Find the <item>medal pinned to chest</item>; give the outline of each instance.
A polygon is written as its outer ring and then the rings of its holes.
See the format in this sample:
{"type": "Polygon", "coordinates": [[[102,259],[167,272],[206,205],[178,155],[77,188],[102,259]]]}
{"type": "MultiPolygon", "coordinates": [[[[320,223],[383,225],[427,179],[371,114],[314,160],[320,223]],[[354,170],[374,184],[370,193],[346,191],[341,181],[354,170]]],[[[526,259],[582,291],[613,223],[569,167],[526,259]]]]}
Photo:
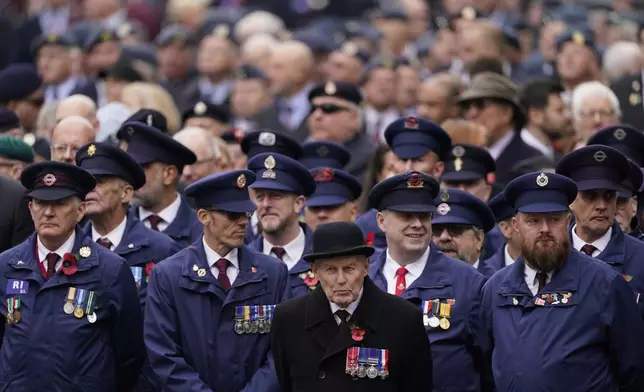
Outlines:
{"type": "Polygon", "coordinates": [[[82,289],[74,287],[69,287],[68,290],[63,307],[63,312],[68,315],[73,315],[75,318],[80,319],[87,316],[87,320],[91,323],[95,323],[98,319],[95,310],[96,310],[97,294],[94,292],[86,289],[82,289]]]}
{"type": "Polygon", "coordinates": [[[455,299],[447,299],[443,302],[439,299],[430,299],[432,300],[423,301],[421,306],[423,313],[423,322],[425,327],[434,329],[438,327],[444,330],[448,330],[451,326],[450,320],[452,306],[455,306],[455,299]]]}
{"type": "Polygon", "coordinates": [[[389,366],[388,361],[389,357],[389,353],[387,349],[383,349],[360,347],[350,347],[347,351],[345,370],[346,374],[351,376],[355,380],[366,378],[373,379],[380,377],[384,380],[389,374],[389,366]]]}
{"type": "Polygon", "coordinates": [[[234,332],[239,335],[246,334],[265,334],[270,332],[272,320],[272,316],[275,306],[276,305],[247,305],[243,306],[235,306],[234,323],[234,332]]]}
{"type": "Polygon", "coordinates": [[[13,297],[5,300],[7,309],[7,313],[6,320],[9,325],[14,325],[19,323],[21,319],[21,308],[22,302],[20,297],[13,297]]]}

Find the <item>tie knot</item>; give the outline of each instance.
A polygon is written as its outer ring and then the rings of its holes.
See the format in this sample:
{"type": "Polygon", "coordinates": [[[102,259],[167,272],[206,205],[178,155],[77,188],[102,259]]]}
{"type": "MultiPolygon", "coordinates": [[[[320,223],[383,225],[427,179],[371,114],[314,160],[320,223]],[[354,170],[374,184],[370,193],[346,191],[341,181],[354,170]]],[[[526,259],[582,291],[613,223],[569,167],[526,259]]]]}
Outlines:
{"type": "Polygon", "coordinates": [[[396,274],[398,276],[405,276],[408,272],[407,268],[401,267],[397,269],[396,274]]]}
{"type": "Polygon", "coordinates": [[[215,264],[215,265],[218,270],[220,274],[225,274],[229,265],[230,262],[226,259],[224,258],[220,258],[215,264]]]}
{"type": "Polygon", "coordinates": [[[60,257],[57,253],[51,252],[49,253],[48,253],[46,257],[46,261],[49,263],[53,263],[55,264],[60,258],[60,257]]]}
{"type": "Polygon", "coordinates": [[[335,315],[340,319],[342,323],[346,323],[348,320],[350,316],[349,312],[343,309],[340,309],[335,312],[335,315]]]}
{"type": "Polygon", "coordinates": [[[593,252],[597,249],[594,245],[589,244],[585,244],[581,249],[582,252],[590,256],[592,256],[593,252]]]}
{"type": "Polygon", "coordinates": [[[111,249],[112,245],[113,245],[109,239],[107,238],[99,238],[96,242],[100,245],[108,249],[111,249]]]}
{"type": "Polygon", "coordinates": [[[162,222],[163,220],[162,218],[157,215],[151,215],[147,217],[147,219],[150,224],[151,228],[158,231],[158,224],[162,222]]]}
{"type": "Polygon", "coordinates": [[[279,259],[283,261],[283,259],[286,254],[286,252],[284,248],[282,247],[273,247],[272,249],[272,253],[274,253],[279,259]]]}

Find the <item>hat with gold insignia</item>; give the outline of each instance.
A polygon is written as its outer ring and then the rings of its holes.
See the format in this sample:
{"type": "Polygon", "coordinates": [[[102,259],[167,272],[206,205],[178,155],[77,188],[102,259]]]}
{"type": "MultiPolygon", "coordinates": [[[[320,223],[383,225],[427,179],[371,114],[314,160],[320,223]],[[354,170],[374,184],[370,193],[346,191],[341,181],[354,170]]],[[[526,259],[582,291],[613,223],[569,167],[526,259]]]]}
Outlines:
{"type": "Polygon", "coordinates": [[[33,52],[36,56],[41,47],[50,46],[73,47],[77,45],[76,41],[74,39],[71,35],[65,34],[55,34],[45,34],[39,37],[33,42],[32,49],[33,52]]]}
{"type": "Polygon", "coordinates": [[[90,33],[87,38],[83,46],[85,52],[89,52],[97,45],[101,43],[108,42],[120,42],[120,38],[116,32],[110,29],[106,29],[100,28],[90,33]]]}
{"type": "Polygon", "coordinates": [[[455,182],[467,182],[482,179],[488,179],[488,174],[496,172],[495,161],[487,150],[483,148],[469,144],[454,144],[445,159],[445,169],[440,181],[455,182]]]}
{"type": "Polygon", "coordinates": [[[192,198],[195,202],[197,208],[219,210],[227,212],[242,213],[252,212],[256,209],[255,205],[250,199],[248,190],[248,186],[254,183],[256,179],[255,174],[249,170],[234,170],[228,172],[212,174],[199,180],[185,188],[185,195],[192,198]]]}
{"type": "Polygon", "coordinates": [[[91,174],[95,176],[104,176],[120,178],[128,183],[136,190],[145,185],[146,180],[143,168],[136,162],[132,156],[120,148],[109,143],[103,143],[97,142],[84,145],[79,150],[76,155],[76,165],[84,169],[91,174]]]}
{"type": "Polygon", "coordinates": [[[261,153],[249,160],[247,165],[248,169],[254,172],[257,178],[256,182],[252,184],[251,188],[256,189],[267,189],[293,193],[300,195],[309,196],[316,190],[316,183],[312,175],[302,164],[291,158],[280,154],[272,153],[261,153]]]}

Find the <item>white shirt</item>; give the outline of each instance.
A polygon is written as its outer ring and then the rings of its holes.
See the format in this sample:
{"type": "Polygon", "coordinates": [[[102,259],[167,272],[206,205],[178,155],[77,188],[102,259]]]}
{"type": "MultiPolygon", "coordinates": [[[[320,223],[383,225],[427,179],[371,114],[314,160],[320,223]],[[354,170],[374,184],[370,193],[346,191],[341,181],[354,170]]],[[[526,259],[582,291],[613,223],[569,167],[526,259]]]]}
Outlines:
{"type": "Polygon", "coordinates": [[[205,236],[202,236],[202,240],[207,261],[211,272],[215,278],[218,278],[219,272],[218,268],[215,265],[216,262],[222,258],[227,259],[230,263],[226,271],[226,274],[232,286],[239,273],[238,248],[233,248],[226,256],[222,256],[209,247],[205,240],[205,236]]]}
{"type": "Polygon", "coordinates": [[[110,250],[114,250],[118,246],[121,241],[123,237],[127,222],[127,218],[125,216],[123,220],[115,229],[114,228],[111,232],[104,236],[101,236],[96,230],[92,224],[92,238],[94,242],[95,242],[102,238],[106,238],[112,243],[112,247],[110,247],[110,250]]]}
{"type": "MultiPolygon", "coordinates": [[[[596,257],[604,251],[610,241],[612,233],[612,226],[604,235],[595,241],[591,243],[596,249],[592,252],[592,257],[596,257]]],[[[572,230],[572,245],[576,250],[581,252],[581,248],[587,243],[580,238],[576,233],[576,223],[572,230]]]]}
{"type": "MultiPolygon", "coordinates": [[[[429,245],[428,247],[421,257],[415,261],[405,266],[408,272],[405,276],[406,288],[409,288],[413,283],[422,273],[425,268],[430,251],[429,245]]],[[[396,271],[402,266],[392,259],[388,248],[386,254],[386,260],[383,269],[383,274],[387,282],[387,292],[394,295],[396,291],[396,282],[397,278],[396,271]]]]}
{"type": "MultiPolygon", "coordinates": [[[[170,205],[161,211],[157,214],[162,220],[158,225],[159,231],[163,231],[173,222],[177,215],[181,205],[182,199],[177,192],[176,199],[170,205]]],[[[154,213],[139,206],[139,220],[144,223],[145,227],[151,228],[150,222],[146,219],[150,216],[155,214],[154,213]]]]}
{"type": "Polygon", "coordinates": [[[63,82],[56,85],[49,85],[45,87],[45,101],[50,102],[56,100],[60,100],[65,98],[71,95],[72,91],[76,88],[77,84],[77,78],[71,77],[63,82]]]}
{"type": "Polygon", "coordinates": [[[386,144],[384,136],[384,132],[388,126],[400,116],[397,110],[393,108],[386,109],[385,111],[379,112],[371,106],[366,106],[364,109],[364,116],[367,134],[372,141],[377,141],[381,144],[386,144]]]}
{"type": "MultiPolygon", "coordinates": [[[[352,316],[358,306],[363,294],[363,288],[361,288],[358,298],[353,302],[349,304],[346,308],[342,308],[338,305],[334,303],[330,302],[331,311],[337,324],[339,325],[341,321],[339,317],[335,314],[335,312],[341,309],[345,310],[352,316]]],[[[346,319],[345,322],[347,321],[346,319]]]]}
{"type": "Polygon", "coordinates": [[[250,220],[251,229],[253,234],[256,235],[258,234],[259,226],[259,220],[258,216],[256,212],[254,212],[251,217],[250,220]]]}
{"type": "Polygon", "coordinates": [[[128,19],[128,15],[126,9],[121,9],[110,16],[102,20],[103,27],[108,29],[115,30],[120,26],[125,23],[128,19]]]}
{"type": "Polygon", "coordinates": [[[508,249],[508,245],[506,244],[504,248],[504,254],[505,266],[508,266],[514,263],[515,262],[515,258],[514,260],[509,253],[508,249]]]}
{"type": "Polygon", "coordinates": [[[515,131],[511,130],[493,145],[488,148],[488,151],[495,161],[499,158],[499,157],[511,142],[514,136],[514,132],[515,131]]]}
{"type": "MultiPolygon", "coordinates": [[[[538,281],[536,277],[537,271],[529,266],[527,263],[524,263],[525,268],[524,269],[524,273],[525,281],[533,295],[536,295],[538,291],[538,281]]],[[[547,273],[546,284],[550,282],[552,278],[552,272],[547,273]]]]}
{"type": "Polygon", "coordinates": [[[474,269],[478,269],[480,259],[476,259],[478,260],[473,264],[472,265],[472,266],[474,269]]]}
{"type": "Polygon", "coordinates": [[[554,157],[554,149],[550,146],[545,144],[531,133],[527,128],[522,129],[520,134],[521,138],[525,143],[534,148],[538,150],[543,154],[551,158],[554,157]]]}
{"type": "Polygon", "coordinates": [[[51,250],[47,249],[38,236],[37,241],[37,245],[39,262],[43,265],[45,272],[48,268],[46,258],[49,253],[56,253],[60,257],[55,267],[56,271],[60,270],[63,262],[63,258],[66,253],[72,253],[73,247],[75,240],[75,233],[72,234],[59,248],[52,252],[51,250]]]}
{"type": "MultiPolygon", "coordinates": [[[[300,226],[300,232],[296,238],[289,243],[282,247],[286,253],[283,258],[283,261],[286,265],[290,271],[299,261],[302,257],[304,251],[306,240],[305,233],[300,226]]],[[[263,241],[263,253],[278,258],[272,251],[273,245],[264,238],[263,241]]]]}

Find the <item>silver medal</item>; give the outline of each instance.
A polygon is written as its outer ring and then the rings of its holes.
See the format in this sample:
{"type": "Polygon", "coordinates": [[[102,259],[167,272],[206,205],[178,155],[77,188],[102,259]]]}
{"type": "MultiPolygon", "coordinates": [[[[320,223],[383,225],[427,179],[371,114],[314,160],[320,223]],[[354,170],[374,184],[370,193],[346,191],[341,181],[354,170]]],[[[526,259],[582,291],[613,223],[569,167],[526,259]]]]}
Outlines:
{"type": "Polygon", "coordinates": [[[65,314],[71,315],[74,311],[74,306],[72,303],[68,302],[67,301],[64,305],[63,310],[65,314]]]}
{"type": "Polygon", "coordinates": [[[440,322],[440,320],[435,316],[431,316],[433,317],[429,318],[429,325],[430,327],[435,328],[439,326],[440,322]]]}
{"type": "Polygon", "coordinates": [[[378,371],[373,365],[367,369],[366,372],[368,378],[373,379],[377,377],[378,375],[378,371]]]}

